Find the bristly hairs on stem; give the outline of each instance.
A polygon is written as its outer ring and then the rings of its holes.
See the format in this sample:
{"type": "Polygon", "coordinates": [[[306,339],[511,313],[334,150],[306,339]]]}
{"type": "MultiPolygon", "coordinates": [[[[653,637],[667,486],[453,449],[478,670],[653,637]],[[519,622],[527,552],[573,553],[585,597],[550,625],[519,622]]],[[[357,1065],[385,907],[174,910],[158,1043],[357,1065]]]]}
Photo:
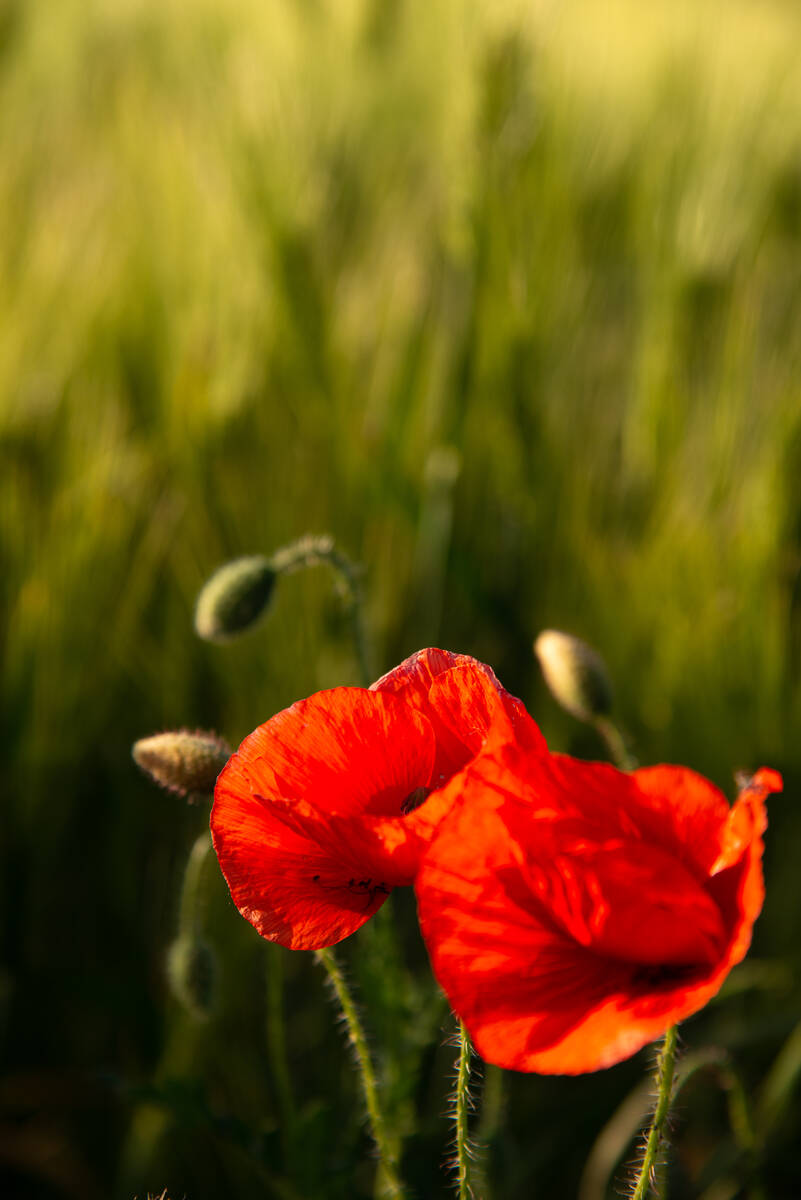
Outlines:
{"type": "Polygon", "coordinates": [[[340,1021],[347,1033],[360,1077],[370,1129],[378,1155],[378,1169],[376,1185],[376,1194],[388,1200],[404,1200],[404,1192],[398,1173],[398,1153],[395,1139],[390,1137],[379,1099],[376,1078],[364,1031],[356,1006],[342,970],[331,949],[325,948],[315,952],[315,958],[327,973],[329,985],[337,1000],[341,1009],[340,1021]]]}
{"type": "Polygon", "coordinates": [[[469,1138],[468,1115],[476,1110],[476,1103],[471,1090],[471,1065],[474,1054],[468,1033],[463,1023],[457,1018],[457,1029],[447,1037],[446,1044],[452,1046],[458,1050],[453,1069],[454,1086],[448,1097],[448,1114],[453,1123],[453,1135],[449,1145],[450,1154],[446,1161],[446,1168],[453,1173],[455,1186],[459,1200],[470,1200],[477,1196],[474,1190],[475,1176],[474,1166],[480,1168],[480,1159],[483,1148],[469,1138]]]}
{"type": "Polygon", "coordinates": [[[674,1093],[674,1079],[677,1043],[677,1027],[673,1026],[666,1031],[663,1042],[658,1052],[655,1078],[656,1096],[652,1119],[642,1147],[638,1167],[635,1162],[636,1177],[627,1185],[628,1200],[646,1200],[649,1195],[659,1196],[659,1168],[664,1162],[663,1153],[665,1149],[664,1134],[674,1093]]]}

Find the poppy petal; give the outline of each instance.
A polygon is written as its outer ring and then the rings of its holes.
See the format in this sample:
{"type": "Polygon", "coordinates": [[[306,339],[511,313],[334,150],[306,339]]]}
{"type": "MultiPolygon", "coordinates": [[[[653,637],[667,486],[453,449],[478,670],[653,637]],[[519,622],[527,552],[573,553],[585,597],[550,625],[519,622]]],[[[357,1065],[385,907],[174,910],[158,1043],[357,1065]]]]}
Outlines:
{"type": "Polygon", "coordinates": [[[313,695],[274,716],[247,737],[225,770],[231,771],[233,762],[238,762],[251,790],[259,793],[268,801],[276,798],[312,800],[320,811],[346,816],[367,813],[376,816],[398,815],[404,798],[416,787],[427,784],[433,768],[435,749],[433,730],[424,716],[392,696],[355,688],[336,688],[313,695]]]}
{"type": "Polygon", "coordinates": [[[236,905],[263,936],[299,950],[331,945],[353,932],[382,904],[393,885],[410,883],[420,849],[414,830],[406,830],[398,817],[405,797],[430,779],[435,755],[434,734],[426,718],[391,695],[345,688],[318,694],[277,715],[248,737],[217,780],[211,825],[215,849],[236,905]]]}
{"type": "Polygon", "coordinates": [[[503,688],[491,668],[470,656],[429,648],[416,653],[372,685],[373,689],[392,692],[426,715],[434,727],[437,743],[437,757],[432,782],[433,787],[441,786],[477,753],[493,724],[503,721],[510,727],[509,733],[531,752],[545,752],[547,748],[541,733],[521,702],[503,688]]]}
{"type": "Polygon", "coordinates": [[[570,1074],[600,1069],[626,1057],[707,1002],[746,951],[762,899],[761,858],[765,791],[775,788],[772,777],[745,791],[733,810],[719,808],[717,789],[689,781],[694,805],[687,802],[687,773],[670,767],[650,777],[641,794],[637,777],[559,756],[558,761],[527,757],[513,746],[488,747],[464,773],[461,799],[442,824],[424,856],[415,882],[421,925],[435,974],[487,1061],[520,1070],[570,1074]],[[696,855],[686,854],[686,828],[704,829],[707,843],[696,855]],[[701,878],[700,861],[713,866],[723,846],[732,848],[717,873],[701,878]],[[676,779],[680,785],[672,799],[668,786],[676,779]]]}

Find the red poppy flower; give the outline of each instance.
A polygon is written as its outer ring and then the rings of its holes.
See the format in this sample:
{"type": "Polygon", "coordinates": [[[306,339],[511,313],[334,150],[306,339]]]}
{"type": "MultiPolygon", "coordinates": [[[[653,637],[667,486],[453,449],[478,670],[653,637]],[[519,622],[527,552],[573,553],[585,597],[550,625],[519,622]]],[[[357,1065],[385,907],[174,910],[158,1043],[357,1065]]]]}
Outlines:
{"type": "Polygon", "coordinates": [[[280,713],[247,737],[217,779],[211,825],[215,849],[236,906],[264,937],[294,949],[313,949],[331,945],[354,932],[380,907],[394,886],[412,884],[422,850],[457,791],[438,790],[475,757],[491,727],[499,725],[532,751],[545,750],[542,737],[521,703],[505,692],[490,669],[472,658],[432,649],[419,652],[367,689],[341,688],[320,692],[280,713]]]}
{"type": "Polygon", "coordinates": [[[717,992],[732,966],[744,958],[763,899],[761,863],[766,794],[781,789],[781,776],[769,769],[759,770],[732,807],[711,783],[684,767],[660,766],[625,774],[605,764],[583,762],[559,755],[529,756],[514,744],[489,745],[463,774],[460,800],[439,828],[423,858],[415,884],[421,924],[435,974],[486,1061],[524,1071],[575,1074],[607,1067],[630,1055],[706,1003],[717,992]]]}

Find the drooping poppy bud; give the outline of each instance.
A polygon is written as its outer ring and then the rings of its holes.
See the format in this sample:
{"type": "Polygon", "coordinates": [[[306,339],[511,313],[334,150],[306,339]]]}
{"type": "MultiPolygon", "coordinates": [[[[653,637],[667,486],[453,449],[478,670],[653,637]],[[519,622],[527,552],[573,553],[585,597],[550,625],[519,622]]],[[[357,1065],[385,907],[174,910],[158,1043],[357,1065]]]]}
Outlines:
{"type": "Polygon", "coordinates": [[[213,1010],[216,975],[216,964],[213,952],[205,941],[197,937],[180,935],[169,948],[167,959],[167,975],[171,990],[180,1003],[198,1019],[207,1019],[213,1010]]]}
{"type": "Polygon", "coordinates": [[[137,765],[159,785],[182,796],[212,796],[217,777],[231,755],[231,749],[224,740],[212,732],[179,730],[157,734],[137,741],[132,748],[132,756],[137,765]]]}
{"type": "Polygon", "coordinates": [[[544,630],[535,640],[534,647],[545,681],[554,697],[560,705],[579,720],[594,722],[610,713],[612,705],[612,688],[606,666],[602,658],[590,645],[578,638],[556,630],[544,630]]]}
{"type": "Polygon", "coordinates": [[[238,558],[223,565],[210,577],[198,595],[195,612],[195,630],[202,639],[215,642],[226,642],[247,631],[266,613],[277,577],[276,569],[266,557],[257,555],[238,558]]]}

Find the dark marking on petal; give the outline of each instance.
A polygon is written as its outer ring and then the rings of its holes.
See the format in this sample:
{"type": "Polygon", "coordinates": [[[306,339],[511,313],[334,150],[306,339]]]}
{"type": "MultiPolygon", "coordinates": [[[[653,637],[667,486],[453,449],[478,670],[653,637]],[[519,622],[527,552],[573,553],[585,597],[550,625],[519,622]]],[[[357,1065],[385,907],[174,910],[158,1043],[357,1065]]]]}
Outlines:
{"type": "Polygon", "coordinates": [[[697,965],[657,964],[650,964],[637,967],[633,976],[633,981],[635,985],[646,990],[657,990],[661,988],[670,988],[682,984],[686,984],[689,979],[698,969],[697,965]]]}

